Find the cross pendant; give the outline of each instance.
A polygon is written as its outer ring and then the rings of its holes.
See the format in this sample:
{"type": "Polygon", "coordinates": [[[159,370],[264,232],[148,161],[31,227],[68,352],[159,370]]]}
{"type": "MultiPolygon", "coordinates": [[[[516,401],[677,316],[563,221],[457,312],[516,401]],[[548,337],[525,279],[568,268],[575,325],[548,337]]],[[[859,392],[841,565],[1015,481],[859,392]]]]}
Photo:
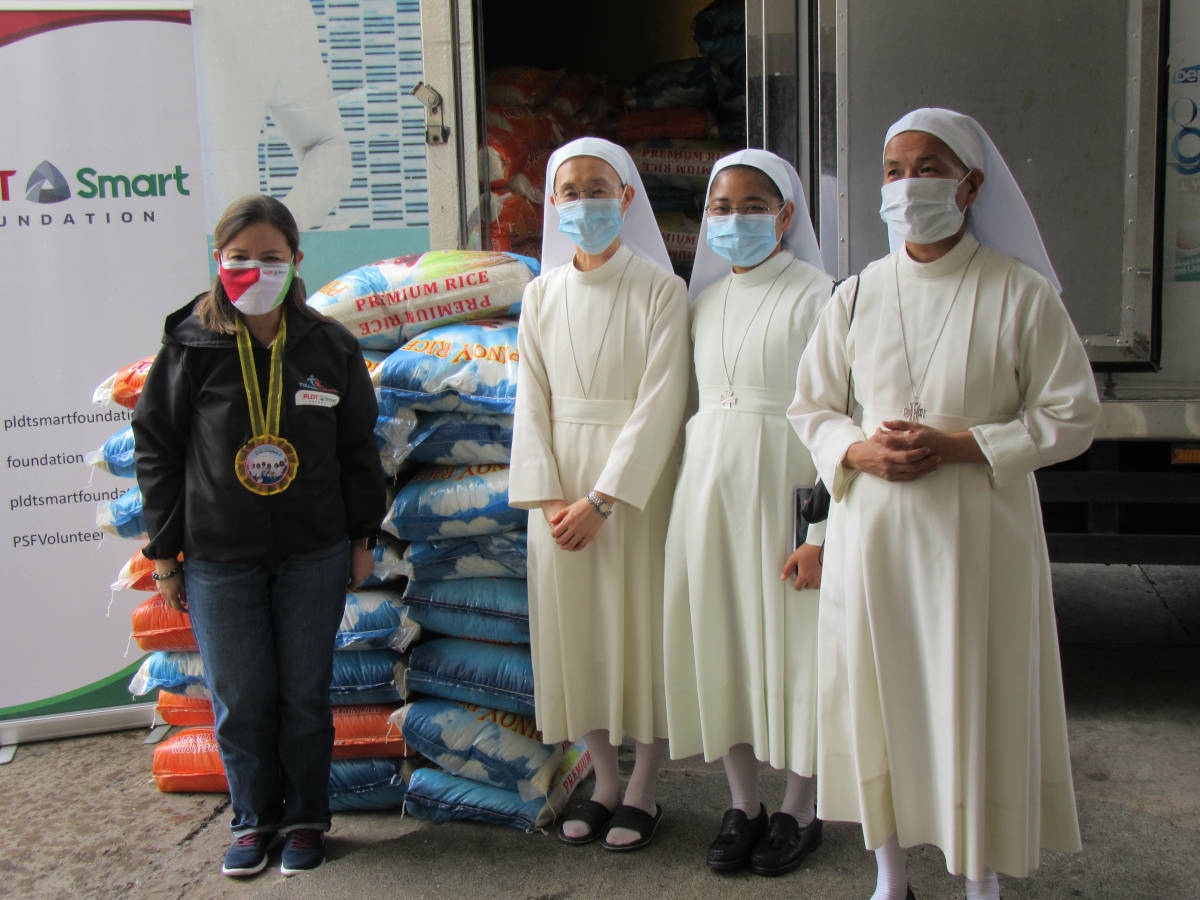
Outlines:
{"type": "Polygon", "coordinates": [[[927,414],[925,409],[915,396],[912,401],[904,407],[903,414],[905,419],[918,424],[927,414]]]}
{"type": "Polygon", "coordinates": [[[722,393],[719,403],[728,410],[733,408],[737,402],[737,398],[731,386],[722,393]]]}

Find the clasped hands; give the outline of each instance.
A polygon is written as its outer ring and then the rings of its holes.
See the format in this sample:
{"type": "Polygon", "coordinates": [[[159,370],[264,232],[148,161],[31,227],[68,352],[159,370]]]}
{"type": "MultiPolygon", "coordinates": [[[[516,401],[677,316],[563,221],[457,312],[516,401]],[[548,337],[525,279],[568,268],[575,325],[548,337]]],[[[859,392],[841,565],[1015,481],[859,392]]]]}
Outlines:
{"type": "MultiPolygon", "coordinates": [[[[545,501],[541,504],[542,510],[551,529],[551,533],[557,544],[563,549],[569,551],[578,551],[583,549],[594,539],[606,520],[593,507],[585,496],[571,503],[560,500],[545,501]]],[[[598,494],[605,502],[614,503],[613,498],[604,494],[598,494]]]]}
{"type": "Polygon", "coordinates": [[[987,462],[972,432],[968,431],[951,433],[907,420],[887,420],[865,441],[856,442],[849,447],[843,459],[844,466],[893,482],[913,481],[935,470],[945,463],[987,462]]]}

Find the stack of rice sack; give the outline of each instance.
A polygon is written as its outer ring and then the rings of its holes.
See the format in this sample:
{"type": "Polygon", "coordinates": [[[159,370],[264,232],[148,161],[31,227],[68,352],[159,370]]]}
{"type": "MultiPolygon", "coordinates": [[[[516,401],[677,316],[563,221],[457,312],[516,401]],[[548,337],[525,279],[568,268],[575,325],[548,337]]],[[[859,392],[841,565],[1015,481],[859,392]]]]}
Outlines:
{"type": "MultiPolygon", "coordinates": [[[[402,703],[397,678],[403,670],[404,652],[421,632],[402,601],[403,578],[386,564],[377,566],[371,580],[386,586],[347,594],[345,611],[336,637],[331,695],[334,706],[334,764],[329,785],[333,810],[400,808],[410,768],[403,761],[411,753],[389,718],[402,703]]],[[[200,656],[187,614],[172,610],[158,593],[151,593],[132,613],[132,639],[149,653],[129,685],[135,697],[158,691],[156,718],[169,725],[187,727],[155,747],[153,775],[161,791],[227,791],[227,785],[213,730],[213,711],[200,656]]],[[[152,566],[139,549],[122,570],[112,588],[153,592],[152,566]]]]}
{"type": "MultiPolygon", "coordinates": [[[[109,438],[98,450],[85,454],[85,462],[96,472],[106,473],[117,477],[129,486],[118,498],[98,504],[96,523],[101,530],[118,537],[137,538],[146,536],[141,494],[135,482],[134,449],[132,427],[126,425],[109,438]]],[[[149,356],[127,366],[111,375],[93,391],[93,403],[120,410],[133,410],[155,357],[149,356]]]]}
{"type": "Polygon", "coordinates": [[[546,187],[543,180],[549,155],[560,144],[585,134],[602,135],[609,134],[610,105],[601,79],[586,74],[544,70],[527,66],[510,66],[489,71],[487,85],[486,141],[480,152],[480,170],[490,182],[491,190],[488,206],[491,247],[540,258],[540,236],[546,187]]]}
{"type": "MultiPolygon", "coordinates": [[[[336,639],[332,698],[335,705],[335,760],[330,783],[331,800],[335,810],[400,808],[409,767],[403,759],[411,754],[390,717],[402,702],[397,680],[407,647],[421,632],[402,601],[405,580],[403,560],[394,544],[376,548],[376,568],[363,589],[347,595],[345,613],[336,639]]],[[[129,686],[135,697],[158,691],[156,718],[167,725],[188,727],[155,747],[153,777],[162,791],[226,791],[227,787],[213,731],[213,715],[202,664],[187,614],[172,610],[155,588],[152,563],[138,549],[119,573],[111,589],[143,591],[147,596],[132,612],[132,640],[149,653],[129,686]]],[[[101,528],[120,537],[146,539],[140,494],[135,485],[115,500],[100,503],[96,520],[101,528]]],[[[135,477],[133,431],[128,425],[84,458],[94,469],[131,480],[135,477]]],[[[137,403],[152,356],[115,373],[94,392],[94,401],[131,408],[137,403]]]]}
{"type": "MultiPolygon", "coordinates": [[[[531,830],[545,825],[562,809],[570,790],[591,768],[583,749],[542,744],[534,726],[526,576],[526,513],[508,506],[508,472],[518,359],[516,319],[511,316],[433,323],[413,311],[446,304],[429,306],[425,291],[409,289],[398,313],[403,324],[390,332],[399,343],[373,373],[383,419],[406,416],[402,445],[389,443],[384,453],[396,473],[396,494],[383,527],[390,566],[401,547],[400,569],[409,579],[404,602],[428,639],[412,648],[400,678],[400,689],[409,702],[391,716],[408,745],[439,766],[418,769],[407,784],[407,810],[415,815],[440,820],[469,817],[531,830]]],[[[476,286],[475,310],[514,311],[524,285],[536,273],[536,263],[506,254],[455,253],[460,262],[474,261],[477,270],[457,272],[455,283],[476,286]]],[[[344,290],[341,302],[322,309],[352,327],[371,301],[360,302],[344,290]]],[[[376,347],[383,331],[368,328],[357,332],[376,347]]],[[[396,441],[381,423],[376,435],[396,441]]]]}
{"type": "Polygon", "coordinates": [[[693,21],[693,34],[702,56],[664,63],[645,72],[625,93],[625,111],[617,121],[618,140],[628,148],[643,180],[671,259],[678,273],[686,277],[690,273],[698,238],[708,174],[715,160],[745,146],[745,4],[731,0],[718,0],[699,12],[693,21]]]}

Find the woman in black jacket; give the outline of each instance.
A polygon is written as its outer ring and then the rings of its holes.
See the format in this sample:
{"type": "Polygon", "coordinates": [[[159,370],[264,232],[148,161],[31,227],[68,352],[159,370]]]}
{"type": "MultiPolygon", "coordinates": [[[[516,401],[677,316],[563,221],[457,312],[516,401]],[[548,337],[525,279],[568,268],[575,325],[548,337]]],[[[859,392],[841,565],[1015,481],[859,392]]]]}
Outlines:
{"type": "Polygon", "coordinates": [[[143,553],[155,562],[156,584],[169,606],[189,613],[212,695],[217,737],[230,788],[234,838],[221,870],[232,876],[261,872],[276,834],[286,835],[280,871],[285,875],[319,866],[324,857],[323,832],[329,828],[328,783],[333,734],[329,690],[335,634],[343,613],[347,585],[358,585],[374,568],[370,546],[385,510],[383,481],[373,431],[378,409],[357,341],[342,327],[308,308],[295,268],[302,258],[296,224],[284,205],[266,196],[248,196],[231,204],[214,231],[218,276],[211,289],[168,317],[162,345],[133,416],[137,469],[150,541],[143,553]]]}

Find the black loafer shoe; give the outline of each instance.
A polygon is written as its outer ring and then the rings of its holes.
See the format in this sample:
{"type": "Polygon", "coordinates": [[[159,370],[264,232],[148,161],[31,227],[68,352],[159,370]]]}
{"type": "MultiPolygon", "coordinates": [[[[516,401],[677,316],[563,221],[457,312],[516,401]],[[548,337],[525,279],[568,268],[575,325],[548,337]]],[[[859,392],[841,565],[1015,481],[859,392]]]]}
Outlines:
{"type": "Polygon", "coordinates": [[[751,869],[757,874],[770,877],[786,874],[797,868],[805,858],[820,846],[822,841],[822,820],[814,818],[808,826],[801,828],[795,818],[787,813],[777,812],[771,816],[769,827],[766,833],[753,849],[750,860],[751,869]]]}
{"type": "Polygon", "coordinates": [[[760,812],[753,820],[739,809],[729,809],[724,813],[719,834],[711,845],[707,855],[707,866],[714,871],[735,871],[746,867],[749,863],[752,850],[766,832],[768,824],[768,817],[764,806],[760,805],[760,812]]]}

